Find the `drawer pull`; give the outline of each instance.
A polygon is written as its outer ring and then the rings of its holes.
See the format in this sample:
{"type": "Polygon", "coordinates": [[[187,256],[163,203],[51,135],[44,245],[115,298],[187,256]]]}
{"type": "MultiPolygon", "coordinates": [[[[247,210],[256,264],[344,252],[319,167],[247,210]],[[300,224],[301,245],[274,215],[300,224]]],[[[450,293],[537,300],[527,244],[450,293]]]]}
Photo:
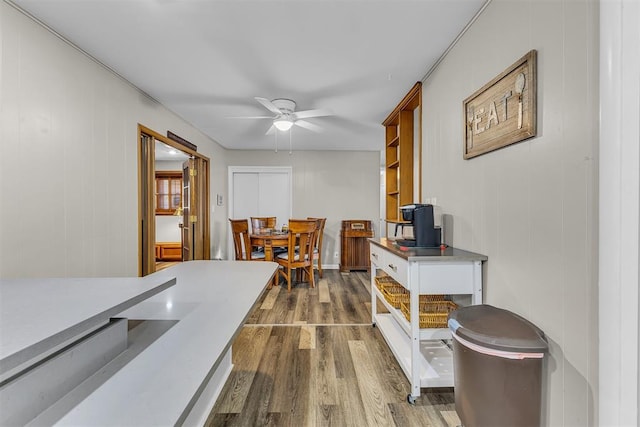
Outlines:
{"type": "Polygon", "coordinates": [[[396,266],[392,264],[387,265],[394,271],[397,272],[397,266],[396,266]]]}
{"type": "Polygon", "coordinates": [[[376,259],[378,259],[378,254],[376,253],[371,253],[372,256],[376,259]]]}

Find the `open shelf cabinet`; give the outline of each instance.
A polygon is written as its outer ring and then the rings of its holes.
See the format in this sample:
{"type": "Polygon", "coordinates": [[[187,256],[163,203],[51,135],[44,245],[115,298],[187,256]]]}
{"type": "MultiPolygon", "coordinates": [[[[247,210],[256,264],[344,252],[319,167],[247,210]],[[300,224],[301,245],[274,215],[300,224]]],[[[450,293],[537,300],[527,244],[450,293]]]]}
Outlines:
{"type": "Polygon", "coordinates": [[[383,123],[385,127],[386,189],[386,222],[403,222],[398,207],[408,204],[414,203],[414,179],[415,169],[414,160],[416,141],[416,131],[420,129],[420,120],[421,114],[416,115],[415,111],[421,108],[421,84],[419,81],[403,99],[383,123]]]}

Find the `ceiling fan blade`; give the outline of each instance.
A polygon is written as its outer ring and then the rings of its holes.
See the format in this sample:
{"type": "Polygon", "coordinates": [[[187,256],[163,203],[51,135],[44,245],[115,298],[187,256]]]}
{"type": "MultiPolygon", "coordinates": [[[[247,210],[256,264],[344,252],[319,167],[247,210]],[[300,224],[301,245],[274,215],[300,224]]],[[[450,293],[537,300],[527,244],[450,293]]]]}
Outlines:
{"type": "Polygon", "coordinates": [[[333,115],[333,111],[326,109],[315,109],[313,110],[309,110],[299,111],[294,113],[296,117],[297,118],[302,119],[306,118],[317,117],[328,116],[333,115]]]}
{"type": "Polygon", "coordinates": [[[270,128],[269,128],[265,134],[266,135],[270,135],[274,133],[276,129],[274,125],[272,124],[270,128]]]}
{"type": "Polygon", "coordinates": [[[255,100],[262,104],[262,105],[270,111],[274,113],[279,115],[283,113],[269,100],[268,99],[259,97],[255,97],[255,100]]]}
{"type": "Polygon", "coordinates": [[[224,118],[231,119],[272,119],[275,117],[271,116],[229,116],[224,118]]]}
{"type": "Polygon", "coordinates": [[[321,133],[323,132],[323,128],[319,126],[304,120],[296,120],[293,125],[296,125],[306,129],[314,132],[321,133]]]}

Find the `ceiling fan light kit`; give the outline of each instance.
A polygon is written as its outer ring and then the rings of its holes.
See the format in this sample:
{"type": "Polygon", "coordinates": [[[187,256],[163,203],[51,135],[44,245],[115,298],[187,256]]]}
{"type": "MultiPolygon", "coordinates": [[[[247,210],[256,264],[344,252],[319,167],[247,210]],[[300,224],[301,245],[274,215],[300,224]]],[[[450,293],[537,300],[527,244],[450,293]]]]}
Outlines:
{"type": "Polygon", "coordinates": [[[279,98],[271,101],[271,105],[272,104],[280,111],[280,115],[274,119],[273,124],[278,130],[283,131],[287,131],[293,126],[294,122],[293,113],[296,107],[295,101],[288,99],[283,98],[279,98]]]}
{"type": "Polygon", "coordinates": [[[287,131],[293,126],[293,122],[290,118],[286,117],[279,117],[274,120],[273,124],[278,130],[283,131],[287,131]]]}
{"type": "Polygon", "coordinates": [[[322,128],[317,125],[301,119],[316,117],[328,116],[333,114],[331,111],[323,109],[308,110],[302,111],[295,111],[296,107],[296,102],[290,99],[284,98],[278,98],[271,100],[255,96],[255,100],[268,110],[276,115],[274,116],[265,116],[243,117],[246,118],[268,118],[272,119],[272,125],[266,133],[268,135],[274,132],[275,129],[285,132],[290,130],[294,125],[316,132],[322,132],[322,128]]]}
{"type": "Polygon", "coordinates": [[[271,101],[272,104],[276,106],[278,110],[284,113],[289,113],[289,114],[293,113],[294,110],[295,112],[296,105],[295,101],[288,99],[283,98],[279,98],[271,101]]]}

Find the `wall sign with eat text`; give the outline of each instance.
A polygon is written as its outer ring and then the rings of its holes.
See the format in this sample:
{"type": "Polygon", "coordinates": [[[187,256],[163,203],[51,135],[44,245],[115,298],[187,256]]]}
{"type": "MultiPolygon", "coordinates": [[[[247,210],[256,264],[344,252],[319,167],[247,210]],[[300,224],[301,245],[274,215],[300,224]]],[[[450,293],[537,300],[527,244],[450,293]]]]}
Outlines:
{"type": "Polygon", "coordinates": [[[464,159],[469,159],[532,137],[536,136],[536,50],[531,50],[503,72],[462,102],[465,121],[464,144],[464,159]]]}

